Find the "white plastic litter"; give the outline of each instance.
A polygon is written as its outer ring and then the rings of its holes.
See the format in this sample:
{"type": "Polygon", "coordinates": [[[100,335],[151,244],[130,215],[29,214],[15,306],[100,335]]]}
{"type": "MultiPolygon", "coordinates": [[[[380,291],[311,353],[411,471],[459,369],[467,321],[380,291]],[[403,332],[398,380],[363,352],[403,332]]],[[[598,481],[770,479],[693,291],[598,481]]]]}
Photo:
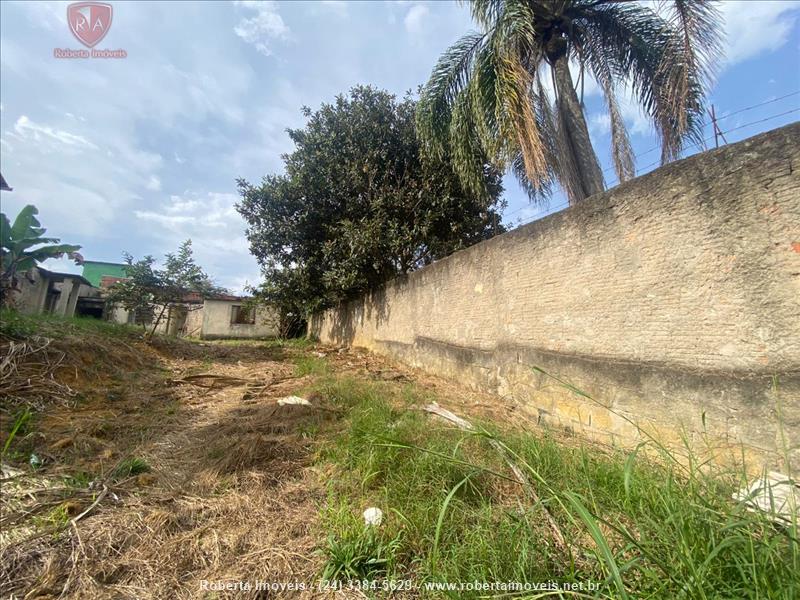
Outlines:
{"type": "Polygon", "coordinates": [[[382,522],[383,514],[380,508],[374,507],[369,507],[364,511],[363,515],[365,522],[366,526],[380,526],[382,522]]]}
{"type": "Polygon", "coordinates": [[[308,400],[301,397],[295,396],[288,396],[278,399],[277,404],[282,406],[287,405],[309,405],[311,404],[308,400]]]}
{"type": "Polygon", "coordinates": [[[734,494],[732,498],[744,503],[749,510],[762,512],[773,521],[791,525],[793,519],[797,519],[800,502],[800,482],[778,472],[768,472],[734,494]]]}

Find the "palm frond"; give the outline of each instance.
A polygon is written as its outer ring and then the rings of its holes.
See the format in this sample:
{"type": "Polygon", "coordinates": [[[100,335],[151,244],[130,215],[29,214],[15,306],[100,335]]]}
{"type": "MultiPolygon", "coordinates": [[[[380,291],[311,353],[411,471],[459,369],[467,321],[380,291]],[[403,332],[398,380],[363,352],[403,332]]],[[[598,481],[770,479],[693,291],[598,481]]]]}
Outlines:
{"type": "Polygon", "coordinates": [[[535,187],[542,174],[547,171],[544,148],[530,99],[530,90],[532,86],[532,77],[513,57],[503,56],[499,73],[497,93],[503,100],[503,114],[501,118],[501,136],[508,141],[509,150],[515,146],[520,149],[524,161],[526,174],[535,187]]]}
{"type": "Polygon", "coordinates": [[[662,163],[677,158],[686,140],[702,140],[703,89],[698,70],[686,64],[683,55],[678,51],[682,48],[680,35],[676,28],[650,8],[632,3],[577,7],[575,11],[575,26],[585,40],[584,51],[593,73],[598,80],[606,71],[618,82],[628,82],[655,126],[662,148],[662,163]],[[662,66],[671,62],[682,66],[670,72],[678,73],[687,83],[682,104],[675,103],[675,81],[662,66]]]}
{"type": "Polygon", "coordinates": [[[703,97],[712,83],[721,54],[722,38],[720,31],[721,16],[714,3],[707,0],[672,0],[667,6],[667,19],[677,34],[672,46],[665,52],[660,66],[661,76],[665,82],[665,101],[673,114],[676,122],[677,133],[682,136],[690,131],[690,120],[693,107],[691,103],[703,97]],[[700,86],[700,94],[692,93],[695,86],[700,86]]]}
{"type": "Polygon", "coordinates": [[[486,197],[488,193],[486,177],[487,168],[486,155],[473,119],[474,113],[470,94],[462,93],[457,97],[453,106],[449,126],[449,144],[451,155],[451,165],[466,190],[480,198],[486,197]]]}
{"type": "Polygon", "coordinates": [[[619,108],[613,84],[609,82],[602,85],[609,113],[612,148],[612,156],[615,172],[620,182],[624,182],[635,177],[635,168],[634,155],[627,128],[619,108]]]}
{"type": "Polygon", "coordinates": [[[627,181],[635,176],[635,165],[633,151],[628,132],[618,104],[614,82],[608,64],[602,61],[597,61],[594,74],[603,92],[608,110],[611,134],[611,153],[615,172],[620,182],[627,181]]]}
{"type": "Polygon", "coordinates": [[[507,143],[501,134],[499,120],[502,111],[501,106],[503,99],[497,93],[498,88],[499,70],[497,63],[497,55],[494,50],[491,43],[487,43],[481,50],[476,58],[468,88],[465,93],[470,94],[470,101],[477,132],[482,145],[490,156],[498,156],[507,143]]]}
{"type": "Polygon", "coordinates": [[[478,32],[470,32],[449,48],[440,58],[435,67],[429,80],[422,90],[417,111],[417,125],[421,140],[435,153],[442,157],[445,153],[445,145],[448,139],[452,108],[457,97],[468,85],[475,58],[483,45],[486,35],[478,32]]]}
{"type": "Polygon", "coordinates": [[[561,181],[561,175],[558,168],[560,155],[557,124],[549,97],[542,83],[540,70],[536,69],[530,96],[537,122],[540,138],[545,156],[546,169],[539,174],[535,184],[531,182],[525,169],[522,155],[519,151],[512,164],[512,171],[527,194],[530,200],[536,203],[544,203],[550,198],[554,184],[561,181]]]}
{"type": "Polygon", "coordinates": [[[541,56],[541,45],[534,28],[535,16],[531,9],[532,3],[519,0],[507,0],[496,22],[487,46],[491,51],[496,72],[493,105],[495,109],[500,144],[495,146],[492,154],[501,164],[506,165],[513,161],[518,151],[522,157],[526,174],[532,186],[537,187],[541,178],[548,170],[544,146],[531,99],[535,68],[525,68],[533,62],[532,57],[541,56]]]}
{"type": "Polygon", "coordinates": [[[715,1],[711,0],[672,0],[667,5],[667,19],[678,32],[682,41],[683,52],[689,65],[696,71],[707,88],[712,85],[721,59],[724,37],[722,27],[723,19],[715,1]]]}
{"type": "Polygon", "coordinates": [[[506,7],[506,0],[459,0],[459,4],[469,4],[471,14],[474,20],[486,31],[493,27],[503,13],[506,7]]]}

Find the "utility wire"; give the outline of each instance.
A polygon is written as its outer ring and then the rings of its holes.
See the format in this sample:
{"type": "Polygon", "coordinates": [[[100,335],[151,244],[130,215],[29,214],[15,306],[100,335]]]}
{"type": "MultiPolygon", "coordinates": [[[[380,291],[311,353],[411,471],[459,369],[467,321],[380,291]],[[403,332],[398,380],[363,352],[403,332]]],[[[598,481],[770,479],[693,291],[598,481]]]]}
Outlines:
{"type": "MultiPolygon", "coordinates": [[[[757,104],[742,108],[717,118],[716,117],[716,122],[726,119],[730,117],[759,107],[783,100],[790,97],[800,94],[800,90],[798,90],[777,98],[763,101],[757,104]]],[[[634,157],[635,160],[654,151],[660,148],[660,145],[656,145],[648,150],[634,157]]],[[[705,127],[712,123],[709,121],[704,121],[700,127],[705,127]]],[[[613,164],[602,171],[605,173],[613,169],[613,164]]]]}
{"type": "MultiPolygon", "coordinates": [[[[768,121],[797,112],[800,112],[800,108],[795,108],[775,115],[737,126],[723,132],[725,134],[768,121]]],[[[547,215],[536,214],[529,218],[518,223],[515,228],[521,226],[559,211],[559,210],[570,207],[568,202],[567,202],[550,208],[547,215]]],[[[690,145],[688,148],[697,147],[704,143],[713,139],[713,135],[705,139],[690,145]]],[[[642,168],[641,172],[660,163],[660,159],[642,168]]],[[[615,182],[612,182],[608,187],[612,187],[615,182]]]]}
{"type": "MultiPolygon", "coordinates": [[[[763,101],[757,104],[742,108],[722,116],[716,119],[717,122],[738,114],[766,105],[774,103],[800,94],[800,90],[798,90],[779,97],[763,101]]],[[[721,133],[726,134],[750,126],[764,122],[796,112],[800,111],[800,107],[759,120],[750,122],[730,129],[721,133]]],[[[697,147],[715,138],[713,135],[692,144],[686,147],[691,148],[697,147]]],[[[526,209],[530,208],[530,205],[525,205],[509,213],[502,215],[505,219],[526,209]]],[[[661,162],[659,160],[637,169],[637,174],[647,170],[651,167],[656,165],[661,162]]],[[[635,160],[650,153],[661,147],[658,145],[640,154],[634,156],[635,160]]],[[[520,222],[517,226],[525,224],[539,218],[538,214],[526,220],[520,222]]],[[[567,203],[552,208],[556,209],[569,207],[567,203]]],[[[618,183],[618,179],[614,179],[608,186],[610,187],[618,183]]],[[[603,170],[603,174],[614,168],[613,165],[603,170]]],[[[711,122],[704,122],[702,126],[707,126],[711,122]]]]}
{"type": "MultiPolygon", "coordinates": [[[[747,127],[765,122],[797,112],[800,112],[800,108],[796,108],[775,115],[734,127],[722,132],[724,135],[738,130],[747,127]]],[[[711,135],[700,142],[696,142],[686,147],[688,148],[697,147],[715,138],[711,135]]],[[[659,164],[661,161],[657,160],[636,171],[641,172],[646,171],[650,168],[659,164]]],[[[617,180],[612,180],[609,187],[619,182],[617,180]]]]}

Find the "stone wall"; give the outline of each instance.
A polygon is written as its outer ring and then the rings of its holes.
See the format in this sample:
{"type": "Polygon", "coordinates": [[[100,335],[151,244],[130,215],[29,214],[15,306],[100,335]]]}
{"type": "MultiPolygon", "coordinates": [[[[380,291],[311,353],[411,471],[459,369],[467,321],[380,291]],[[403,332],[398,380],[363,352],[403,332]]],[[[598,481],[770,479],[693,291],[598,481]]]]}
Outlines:
{"type": "Polygon", "coordinates": [[[313,317],[309,331],[326,342],[367,347],[433,373],[450,377],[505,397],[533,415],[540,423],[565,427],[595,440],[627,446],[651,436],[677,447],[687,439],[696,451],[712,452],[718,460],[741,458],[743,448],[751,466],[764,462],[782,468],[782,432],[791,446],[790,462],[800,465],[800,127],[797,123],[733,145],[675,162],[565,210],[457,253],[426,268],[393,281],[371,295],[313,317]],[[591,399],[570,391],[555,378],[582,389],[591,399]]]}

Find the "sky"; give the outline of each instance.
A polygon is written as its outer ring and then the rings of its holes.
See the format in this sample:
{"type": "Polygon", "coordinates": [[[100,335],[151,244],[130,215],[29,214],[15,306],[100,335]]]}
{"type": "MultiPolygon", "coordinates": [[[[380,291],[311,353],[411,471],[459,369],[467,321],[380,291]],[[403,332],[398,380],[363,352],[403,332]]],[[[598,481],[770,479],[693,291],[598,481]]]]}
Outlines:
{"type": "MultiPolygon", "coordinates": [[[[440,53],[473,28],[467,7],[451,2],[390,1],[384,2],[113,2],[113,23],[96,49],[125,50],[125,59],[55,59],[54,48],[83,49],[67,27],[67,2],[4,2],[0,3],[0,169],[14,192],[1,192],[2,211],[12,218],[24,204],[35,204],[48,234],[82,246],[85,259],[119,262],[123,252],[160,257],[191,237],[198,261],[217,283],[237,292],[260,280],[257,263],[248,250],[244,223],[235,210],[237,177],[256,183],[266,174],[283,172],[281,154],[293,150],[285,129],[303,126],[302,106],[317,107],[357,84],[371,84],[400,95],[425,83],[440,53]]],[[[710,97],[729,143],[798,120],[800,111],[800,1],[741,1],[721,2],[727,39],[726,55],[710,97]]],[[[630,128],[639,174],[655,168],[659,155],[652,129],[631,100],[622,97],[623,114],[630,128]]],[[[616,183],[608,151],[611,139],[597,87],[588,81],[585,102],[591,136],[610,185],[616,183]]],[[[557,193],[547,206],[532,206],[512,178],[506,178],[504,223],[512,226],[563,208],[564,196],[557,193]]],[[[64,258],[43,265],[54,270],[80,272],[64,258]]]]}

